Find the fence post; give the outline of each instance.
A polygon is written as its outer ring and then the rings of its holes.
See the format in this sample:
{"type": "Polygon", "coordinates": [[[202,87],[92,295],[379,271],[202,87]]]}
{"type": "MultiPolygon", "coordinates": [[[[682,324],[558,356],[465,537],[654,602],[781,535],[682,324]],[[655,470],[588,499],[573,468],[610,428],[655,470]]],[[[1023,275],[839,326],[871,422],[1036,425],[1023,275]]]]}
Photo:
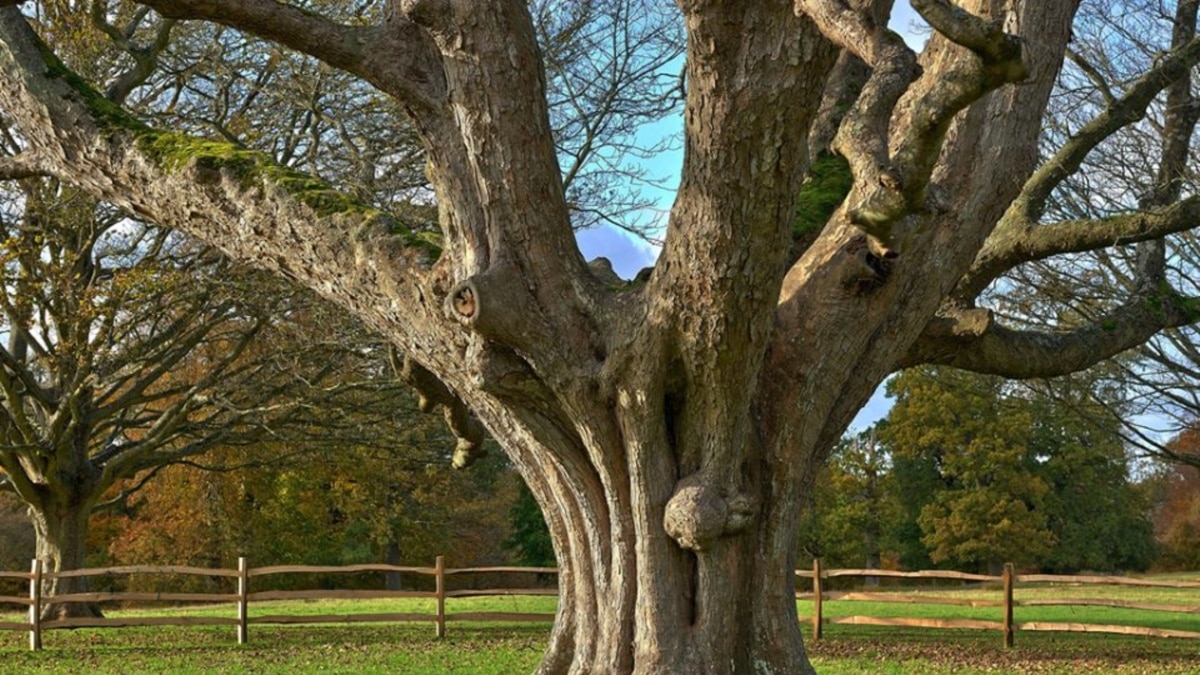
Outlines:
{"type": "Polygon", "coordinates": [[[445,577],[444,556],[437,556],[435,563],[436,587],[437,617],[436,615],[436,636],[439,638],[444,638],[446,633],[445,626],[445,577]]]}
{"type": "Polygon", "coordinates": [[[237,644],[246,644],[248,639],[248,569],[247,558],[243,556],[238,558],[237,594],[238,598],[237,617],[238,621],[237,628],[237,644]]]}
{"type": "Polygon", "coordinates": [[[821,576],[822,572],[820,558],[814,558],[813,563],[813,583],[814,605],[813,628],[813,636],[814,640],[820,640],[822,637],[822,626],[823,622],[822,609],[823,592],[822,587],[822,580],[821,576]]]}
{"type": "Polygon", "coordinates": [[[1014,644],[1014,630],[1013,611],[1014,605],[1013,594],[1015,578],[1015,571],[1013,563],[1005,563],[1002,576],[1004,603],[1003,631],[1004,646],[1010,649],[1014,644]]]}
{"type": "Polygon", "coordinates": [[[41,621],[43,572],[43,561],[36,558],[32,560],[30,587],[30,601],[29,616],[30,632],[29,636],[30,644],[30,649],[36,651],[42,649],[41,621]]]}

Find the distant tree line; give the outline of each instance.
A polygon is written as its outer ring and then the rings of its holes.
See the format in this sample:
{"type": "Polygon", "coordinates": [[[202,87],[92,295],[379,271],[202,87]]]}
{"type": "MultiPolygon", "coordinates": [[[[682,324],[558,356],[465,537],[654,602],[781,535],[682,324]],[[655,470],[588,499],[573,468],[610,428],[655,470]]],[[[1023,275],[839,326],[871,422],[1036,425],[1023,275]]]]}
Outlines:
{"type": "MultiPolygon", "coordinates": [[[[869,431],[844,439],[826,468],[803,524],[799,556],[802,565],[819,556],[828,567],[849,567],[918,569],[936,567],[995,573],[1004,562],[1056,573],[1138,571],[1155,567],[1196,568],[1200,563],[1200,477],[1193,466],[1133,461],[1112,406],[1098,403],[1096,389],[1078,381],[1054,387],[1019,383],[943,368],[905,370],[887,388],[896,401],[888,416],[869,431]]],[[[1185,452],[1195,450],[1196,432],[1189,432],[1172,442],[1185,452]]]]}

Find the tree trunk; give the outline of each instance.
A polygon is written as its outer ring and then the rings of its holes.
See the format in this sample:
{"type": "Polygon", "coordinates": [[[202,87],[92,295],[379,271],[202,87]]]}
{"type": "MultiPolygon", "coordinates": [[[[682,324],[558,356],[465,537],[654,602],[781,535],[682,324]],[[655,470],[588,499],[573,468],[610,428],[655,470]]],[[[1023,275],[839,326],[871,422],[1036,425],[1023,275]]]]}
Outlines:
{"type": "MultiPolygon", "coordinates": [[[[85,568],[87,539],[91,504],[71,501],[41,509],[31,507],[29,513],[36,535],[36,554],[49,574],[85,568]]],[[[97,603],[88,602],[54,602],[54,598],[62,595],[87,592],[90,585],[88,579],[83,577],[55,578],[49,575],[43,582],[42,595],[44,599],[42,614],[43,620],[101,617],[102,613],[97,603]]]]}
{"type": "MultiPolygon", "coordinates": [[[[650,479],[664,456],[630,445],[618,451],[642,456],[629,471],[613,471],[611,488],[562,482],[550,488],[551,503],[544,503],[559,562],[559,608],[549,649],[538,673],[813,673],[806,658],[796,613],[792,547],[772,548],[764,543],[779,539],[765,525],[709,540],[706,534],[730,526],[728,501],[696,483],[674,491],[673,482],[650,479]],[[699,551],[681,547],[662,525],[684,519],[679,495],[684,495],[696,517],[682,538],[699,551]],[[644,459],[651,465],[636,466],[644,459]]],[[[546,480],[534,492],[541,497],[546,480]]],[[[762,503],[766,494],[753,498],[762,503]]]]}
{"type": "MultiPolygon", "coordinates": [[[[390,565],[400,566],[401,562],[400,547],[398,542],[394,538],[389,540],[385,546],[385,562],[390,565]]],[[[385,589],[391,591],[397,591],[402,590],[402,574],[394,571],[385,573],[385,589]]]]}

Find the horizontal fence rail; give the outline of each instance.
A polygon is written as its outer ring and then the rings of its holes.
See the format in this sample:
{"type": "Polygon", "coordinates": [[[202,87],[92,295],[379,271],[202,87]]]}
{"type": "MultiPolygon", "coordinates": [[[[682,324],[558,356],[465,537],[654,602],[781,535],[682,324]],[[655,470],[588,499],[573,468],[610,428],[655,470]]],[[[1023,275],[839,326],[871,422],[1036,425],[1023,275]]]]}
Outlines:
{"type": "MultiPolygon", "coordinates": [[[[56,573],[45,571],[41,561],[34,560],[30,572],[0,571],[0,578],[29,582],[28,596],[0,596],[0,604],[28,607],[26,622],[0,621],[0,631],[28,631],[30,649],[41,649],[43,631],[64,628],[154,626],[235,626],[238,644],[247,642],[250,625],[391,622],[431,622],[438,637],[445,637],[447,622],[494,621],[553,621],[554,614],[506,612],[446,612],[448,599],[496,596],[552,596],[558,593],[555,588],[497,588],[446,590],[447,577],[478,574],[557,574],[557,568],[512,566],[447,568],[441,555],[432,567],[367,564],[340,566],[281,565],[250,568],[245,558],[239,559],[237,569],[139,565],[74,570],[56,573]],[[153,592],[83,592],[42,597],[42,584],[49,579],[84,578],[141,574],[193,576],[234,580],[237,589],[227,593],[153,592]],[[104,602],[216,604],[234,604],[233,616],[204,616],[40,619],[44,607],[51,602],[104,602]],[[434,590],[329,589],[323,590],[251,590],[252,581],[278,575],[312,574],[335,575],[358,573],[399,573],[432,577],[434,590]],[[433,599],[436,611],[306,615],[250,615],[250,604],[263,601],[391,599],[396,598],[433,599]]],[[[1094,632],[1169,638],[1200,638],[1200,631],[1076,622],[1014,621],[1016,607],[1085,606],[1200,615],[1200,605],[1133,601],[1102,598],[1014,599],[1014,590],[1020,584],[1114,585],[1171,589],[1200,589],[1200,581],[1164,581],[1118,576],[1018,575],[1010,563],[999,576],[940,570],[907,572],[872,569],[823,569],[818,559],[811,570],[796,570],[796,577],[811,580],[812,592],[796,592],[797,600],[812,599],[813,615],[799,620],[811,624],[814,639],[821,639],[826,625],[864,625],[921,628],[990,630],[1002,632],[1005,646],[1012,646],[1016,631],[1094,632]],[[828,591],[823,586],[827,579],[852,578],[938,580],[999,585],[995,599],[919,596],[878,591],[828,591]],[[859,601],[883,603],[935,605],[999,609],[997,619],[856,616],[824,617],[824,601],[859,601]]]]}
{"type": "Polygon", "coordinates": [[[235,626],[239,645],[247,642],[250,625],[391,622],[425,622],[433,624],[438,637],[445,637],[447,621],[552,621],[555,615],[546,613],[470,612],[451,613],[446,611],[446,600],[452,598],[499,596],[534,596],[557,595],[557,590],[544,588],[446,589],[446,576],[494,573],[547,575],[557,573],[557,568],[500,566],[492,567],[446,568],[440,555],[433,567],[374,564],[338,566],[282,565],[250,568],[245,558],[239,559],[238,569],[206,568],[187,566],[126,566],[72,570],[56,573],[43,571],[41,561],[34,561],[31,572],[0,572],[0,578],[29,581],[29,596],[0,596],[0,604],[28,606],[28,619],[24,622],[0,622],[0,631],[29,631],[31,649],[41,649],[43,631],[68,628],[114,628],[138,626],[235,626]],[[40,595],[43,582],[50,579],[87,578],[136,574],[177,575],[235,579],[237,592],[221,593],[166,592],[87,592],[60,594],[51,598],[40,595]],[[415,574],[433,578],[436,587],[433,591],[354,589],[292,590],[250,591],[251,580],[280,575],[309,574],[350,574],[363,572],[415,574]],[[235,616],[221,617],[191,616],[165,617],[88,617],[41,620],[42,610],[50,603],[132,602],[137,603],[167,602],[195,604],[233,604],[236,608],[235,616]],[[252,602],[302,600],[357,599],[421,598],[435,600],[437,610],[432,613],[401,612],[310,615],[250,615],[249,608],[252,602]]]}
{"type": "Polygon", "coordinates": [[[1147,627],[1078,622],[1014,621],[1015,607],[1084,606],[1142,610],[1169,613],[1200,614],[1200,606],[1176,604],[1127,601],[1108,598],[1014,599],[1017,584],[1054,584],[1123,586],[1172,589],[1200,589],[1200,581],[1176,581],[1152,580],[1121,576],[1017,574],[1012,564],[1006,564],[1000,576],[937,570],[910,572],[870,569],[823,569],[819,559],[814,561],[813,570],[796,570],[796,577],[812,580],[812,592],[796,592],[796,599],[813,599],[813,615],[800,621],[812,624],[814,639],[822,639],[825,625],[867,625],[949,629],[995,630],[1002,632],[1005,647],[1012,647],[1016,631],[1043,631],[1105,633],[1167,638],[1200,639],[1200,631],[1178,630],[1147,627]],[[999,584],[996,600],[914,596],[882,592],[831,592],[823,589],[823,580],[841,577],[886,578],[945,580],[999,584]],[[836,600],[850,601],[999,608],[1002,614],[999,620],[859,616],[825,617],[823,602],[836,600]]]}

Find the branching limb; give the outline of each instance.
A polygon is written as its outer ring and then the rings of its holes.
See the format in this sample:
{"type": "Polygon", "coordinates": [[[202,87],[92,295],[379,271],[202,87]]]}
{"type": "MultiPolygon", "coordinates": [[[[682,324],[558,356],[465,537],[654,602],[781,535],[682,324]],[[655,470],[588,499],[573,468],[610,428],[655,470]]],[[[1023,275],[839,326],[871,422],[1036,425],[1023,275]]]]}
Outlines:
{"type": "Polygon", "coordinates": [[[1200,39],[1194,39],[1180,49],[1167,56],[1130,86],[1127,92],[1090,122],[1079,130],[1030,177],[1006,218],[1011,224],[1002,223],[1001,227],[1017,227],[1024,224],[1037,222],[1045,210],[1047,200],[1053,191],[1078,170],[1089,153],[1118,130],[1142,119],[1153,100],[1173,82],[1183,76],[1200,61],[1200,39]]]}
{"type": "Polygon", "coordinates": [[[1000,325],[985,309],[946,310],[929,326],[900,364],[901,368],[927,363],[942,364],[977,372],[1018,379],[1055,377],[1082,370],[1144,342],[1159,331],[1192,323],[1200,317],[1200,301],[1166,291],[1139,295],[1120,307],[1091,323],[1073,330],[1057,332],[1016,330],[1000,325]]]}
{"type": "Polygon", "coordinates": [[[849,161],[857,183],[866,194],[857,200],[861,204],[851,213],[851,219],[881,241],[889,241],[891,224],[903,215],[905,206],[898,190],[904,182],[892,168],[888,144],[890,121],[897,103],[921,73],[916,56],[899,35],[878,24],[870,13],[850,6],[844,2],[829,2],[818,0],[797,0],[797,10],[811,17],[825,36],[839,46],[862,59],[873,70],[857,100],[843,120],[831,146],[849,161]]]}
{"type": "Polygon", "coordinates": [[[118,103],[123,102],[134,89],[144,83],[157,67],[159,57],[169,44],[171,32],[177,21],[172,19],[167,19],[160,23],[151,42],[146,45],[136,44],[133,40],[133,35],[149,14],[149,8],[143,7],[136,11],[128,25],[123,30],[108,22],[108,0],[92,0],[90,12],[90,19],[95,26],[109,37],[114,44],[133,59],[134,63],[132,67],[116,76],[105,92],[106,99],[118,103]]]}
{"type": "Polygon", "coordinates": [[[1102,112],[1076,132],[1027,181],[954,293],[959,303],[968,303],[1001,274],[1021,263],[1043,259],[1056,254],[1092,250],[1117,244],[1145,241],[1186,229],[1195,222],[1197,204],[1194,197],[1172,204],[1179,194],[1178,178],[1184,166],[1197,115],[1191,102],[1190,70],[1200,62],[1200,38],[1195,37],[1195,3],[1180,3],[1179,12],[1191,12],[1191,20],[1178,20],[1173,40],[1175,48],[1129,87],[1119,99],[1106,94],[1109,103],[1102,112]],[[1088,220],[1039,225],[1051,193],[1079,170],[1089,153],[1119,130],[1143,119],[1149,106],[1165,90],[1169,93],[1163,155],[1153,193],[1143,204],[1147,212],[1116,216],[1098,221],[1088,220]]]}
{"type": "Polygon", "coordinates": [[[926,189],[951,122],[957,113],[1000,85],[1022,79],[1026,73],[1020,40],[1004,32],[1000,24],[986,21],[942,0],[914,1],[913,6],[948,39],[974,53],[951,61],[945,67],[924,75],[933,83],[914,95],[909,88],[922,74],[915,55],[898,35],[877,24],[870,12],[858,10],[841,1],[797,0],[796,9],[809,15],[828,38],[860,57],[874,69],[855,105],[843,122],[832,146],[851,163],[857,188],[850,201],[849,220],[890,248],[894,223],[924,206],[926,189]],[[895,116],[898,105],[905,108],[903,115],[895,116]]]}
{"type": "Polygon", "coordinates": [[[891,138],[892,162],[900,182],[897,189],[907,210],[894,214],[881,214],[893,220],[925,207],[926,191],[952,122],[957,114],[1002,85],[1022,81],[1028,72],[1021,39],[1004,32],[1001,22],[989,22],[953,6],[944,0],[921,0],[912,3],[913,7],[946,38],[971,52],[943,62],[944,66],[926,72],[923,77],[933,82],[929,87],[918,87],[919,95],[909,96],[899,104],[905,111],[899,117],[891,138]]]}
{"type": "MultiPolygon", "coordinates": [[[[1038,221],[1044,212],[1049,195],[1069,177],[1078,171],[1088,153],[1118,130],[1143,118],[1150,103],[1164,90],[1200,61],[1200,39],[1192,39],[1185,47],[1162,59],[1157,66],[1142,77],[1120,98],[1072,136],[1026,183],[1021,194],[1003,218],[960,285],[956,295],[964,299],[972,298],[1002,273],[1019,263],[1073,250],[1085,250],[1111,244],[1124,237],[1134,241],[1142,222],[1157,219],[1155,214],[1137,214],[1104,220],[1109,235],[1122,224],[1133,228],[1105,241],[1100,237],[1089,237],[1087,232],[1067,232],[1068,224],[1061,224],[1045,236],[1039,234],[1038,221]],[[1085,238],[1093,244],[1083,249],[1077,248],[1085,238]],[[1061,242],[1061,248],[1055,250],[1054,241],[1061,242]],[[1037,246],[1026,242],[1037,238],[1037,246]]],[[[1168,209],[1175,213],[1195,208],[1190,199],[1168,209]]],[[[1074,224],[1086,226],[1092,221],[1081,221],[1074,224]]],[[[1178,231],[1165,228],[1162,234],[1178,231]]]]}
{"type": "Polygon", "coordinates": [[[381,89],[413,105],[428,107],[445,97],[445,87],[436,50],[427,34],[401,13],[394,13],[385,24],[373,27],[349,26],[331,20],[316,13],[271,0],[146,0],[140,4],[151,7],[169,19],[203,19],[223,24],[287,46],[362,77],[381,89]]]}

